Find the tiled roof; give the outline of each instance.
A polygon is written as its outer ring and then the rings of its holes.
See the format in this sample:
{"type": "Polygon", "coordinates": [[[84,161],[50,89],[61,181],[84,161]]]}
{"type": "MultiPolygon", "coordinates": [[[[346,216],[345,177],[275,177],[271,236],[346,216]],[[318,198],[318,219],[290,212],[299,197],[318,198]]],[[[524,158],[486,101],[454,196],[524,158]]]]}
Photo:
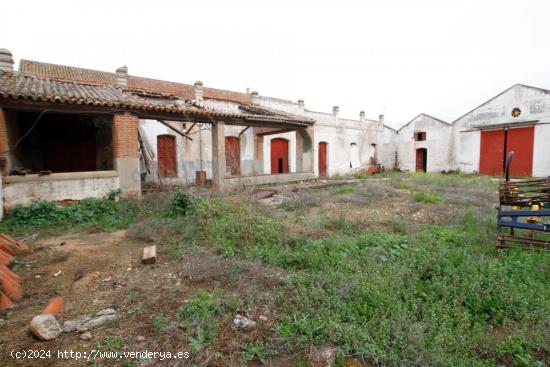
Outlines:
{"type": "Polygon", "coordinates": [[[284,115],[279,113],[260,113],[243,108],[241,113],[229,113],[205,107],[187,99],[182,99],[169,95],[160,93],[134,89],[123,89],[111,84],[91,84],[80,81],[65,81],[31,75],[27,75],[17,72],[13,73],[0,71],[0,98],[18,99],[47,102],[93,106],[109,108],[115,108],[150,111],[197,116],[223,117],[257,121],[260,120],[284,123],[310,124],[314,121],[300,117],[284,115]]]}
{"type": "MultiPolygon", "coordinates": [[[[52,78],[60,80],[73,81],[80,81],[89,83],[106,84],[115,84],[117,77],[116,73],[95,70],[41,62],[21,59],[19,69],[21,73],[52,78]]],[[[128,75],[128,87],[175,95],[181,98],[190,99],[194,99],[194,89],[193,85],[128,75]]],[[[214,88],[204,87],[203,92],[204,98],[211,99],[216,99],[242,103],[251,103],[250,95],[243,93],[218,89],[214,88]]]]}

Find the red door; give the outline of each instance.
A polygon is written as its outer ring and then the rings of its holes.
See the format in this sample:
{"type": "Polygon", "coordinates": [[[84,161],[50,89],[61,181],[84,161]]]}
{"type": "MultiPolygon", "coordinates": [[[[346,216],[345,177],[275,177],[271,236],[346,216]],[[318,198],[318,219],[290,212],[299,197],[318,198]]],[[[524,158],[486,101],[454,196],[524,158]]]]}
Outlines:
{"type": "MultiPolygon", "coordinates": [[[[480,148],[480,158],[479,171],[481,174],[497,176],[501,175],[504,167],[505,145],[505,130],[490,130],[488,131],[481,131],[480,148]]],[[[515,158],[513,163],[516,163],[515,158]]]]}
{"type": "Polygon", "coordinates": [[[319,176],[324,177],[328,176],[327,175],[327,159],[326,161],[327,153],[327,143],[325,142],[321,142],[319,143],[318,156],[319,176]]]}
{"type": "Polygon", "coordinates": [[[531,176],[532,172],[533,149],[534,137],[534,127],[529,127],[509,129],[506,134],[507,138],[506,143],[506,155],[511,151],[514,151],[514,157],[510,169],[510,175],[515,176],[531,176]]]}
{"type": "Polygon", "coordinates": [[[239,138],[235,137],[225,137],[225,145],[226,165],[231,169],[231,175],[240,175],[240,142],[239,138]]]}
{"type": "Polygon", "coordinates": [[[157,138],[158,171],[160,177],[176,177],[177,173],[176,162],[176,152],[175,137],[170,135],[159,135],[157,138]]]}
{"type": "Polygon", "coordinates": [[[427,171],[427,149],[423,148],[420,148],[416,150],[416,171],[420,171],[425,172],[427,171]]]}
{"type": "Polygon", "coordinates": [[[284,173],[288,173],[289,171],[288,154],[289,148],[287,139],[276,138],[271,140],[271,174],[284,173]]]}

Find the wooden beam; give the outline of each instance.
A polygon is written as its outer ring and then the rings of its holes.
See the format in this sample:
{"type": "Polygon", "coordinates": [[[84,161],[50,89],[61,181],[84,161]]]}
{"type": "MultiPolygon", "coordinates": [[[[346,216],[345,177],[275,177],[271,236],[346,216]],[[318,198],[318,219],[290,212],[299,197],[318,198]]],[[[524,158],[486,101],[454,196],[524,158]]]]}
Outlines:
{"type": "Polygon", "coordinates": [[[277,134],[289,132],[295,131],[297,129],[290,129],[286,128],[288,129],[283,129],[275,130],[267,132],[259,133],[255,135],[259,136],[264,136],[277,134]]]}
{"type": "Polygon", "coordinates": [[[187,134],[183,132],[170,125],[170,124],[163,120],[156,120],[158,121],[162,124],[166,126],[178,134],[182,136],[191,141],[193,140],[193,139],[186,135],[187,134]]]}
{"type": "Polygon", "coordinates": [[[193,128],[197,123],[198,122],[194,122],[188,130],[187,128],[187,131],[185,133],[187,136],[193,128]]]}
{"type": "Polygon", "coordinates": [[[252,126],[248,126],[245,128],[240,132],[238,136],[240,137],[243,133],[251,127],[252,126]]]}

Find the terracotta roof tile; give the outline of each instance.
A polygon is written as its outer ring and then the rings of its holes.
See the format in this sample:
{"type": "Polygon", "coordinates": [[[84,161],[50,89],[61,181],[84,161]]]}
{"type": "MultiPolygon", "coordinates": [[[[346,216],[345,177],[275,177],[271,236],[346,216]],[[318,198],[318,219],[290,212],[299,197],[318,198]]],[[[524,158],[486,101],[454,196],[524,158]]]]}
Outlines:
{"type": "MultiPolygon", "coordinates": [[[[54,64],[22,59],[20,63],[19,70],[21,73],[69,81],[69,80],[101,84],[116,84],[117,77],[116,73],[95,70],[63,65],[54,64]]],[[[194,89],[193,85],[129,75],[128,80],[128,87],[175,95],[181,98],[190,99],[194,99],[194,89]]],[[[216,99],[242,103],[251,103],[251,98],[249,94],[206,87],[203,90],[204,98],[211,99],[216,99]]]]}
{"type": "Polygon", "coordinates": [[[18,72],[0,72],[0,98],[15,99],[21,99],[48,102],[95,106],[109,108],[116,108],[138,110],[155,111],[167,113],[202,116],[226,117],[247,120],[256,120],[272,121],[284,123],[310,124],[314,121],[304,118],[266,111],[260,114],[257,107],[253,109],[249,106],[242,105],[241,113],[228,113],[205,107],[190,100],[177,98],[173,95],[136,89],[124,89],[111,84],[92,84],[81,81],[66,81],[31,75],[25,75],[18,72]]]}

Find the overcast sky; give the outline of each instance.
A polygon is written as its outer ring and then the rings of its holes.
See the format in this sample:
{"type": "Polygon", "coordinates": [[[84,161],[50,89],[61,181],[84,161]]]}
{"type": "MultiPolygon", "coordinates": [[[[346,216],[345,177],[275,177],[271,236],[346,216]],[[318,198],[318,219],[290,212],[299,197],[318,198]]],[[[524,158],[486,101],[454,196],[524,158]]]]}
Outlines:
{"type": "Polygon", "coordinates": [[[550,89],[550,0],[411,1],[407,0],[350,1],[222,0],[178,1],[40,1],[6,1],[2,5],[0,46],[11,50],[18,64],[20,58],[112,71],[124,64],[128,65],[130,74],[188,83],[201,80],[208,86],[245,92],[247,86],[263,95],[293,100],[304,99],[307,108],[331,113],[333,105],[339,105],[341,116],[357,118],[360,110],[366,110],[367,117],[374,118],[383,112],[389,122],[398,125],[405,123],[422,111],[450,122],[516,82],[550,89]]]}

